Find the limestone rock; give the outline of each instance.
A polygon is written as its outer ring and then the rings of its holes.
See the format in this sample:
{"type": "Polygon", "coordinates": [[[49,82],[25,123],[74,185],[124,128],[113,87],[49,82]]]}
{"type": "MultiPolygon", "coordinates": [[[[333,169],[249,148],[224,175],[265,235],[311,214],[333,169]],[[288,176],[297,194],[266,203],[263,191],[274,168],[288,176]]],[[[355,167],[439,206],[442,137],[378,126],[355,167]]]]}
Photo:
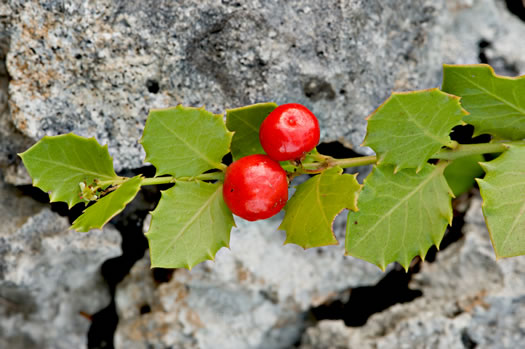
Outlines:
{"type": "Polygon", "coordinates": [[[525,341],[525,322],[522,315],[525,307],[525,260],[523,256],[496,261],[494,253],[481,211],[481,200],[475,197],[465,219],[464,238],[437,255],[437,261],[423,264],[421,272],[415,275],[410,287],[420,289],[424,295],[410,303],[398,304],[380,313],[374,314],[363,327],[357,328],[344,327],[342,322],[321,321],[317,326],[307,330],[304,335],[302,349],[338,347],[342,343],[348,347],[392,349],[397,348],[510,348],[520,347],[525,341]],[[320,335],[323,330],[333,335],[320,335]]]}
{"type": "Polygon", "coordinates": [[[517,42],[521,42],[525,32],[525,23],[509,12],[504,0],[447,0],[447,7],[450,14],[450,21],[445,27],[444,37],[442,41],[442,50],[445,54],[444,63],[470,64],[477,61],[480,52],[499,74],[516,76],[525,74],[525,45],[516,45],[517,42]]]}
{"type": "Polygon", "coordinates": [[[438,85],[441,59],[439,22],[445,3],[430,0],[402,1],[303,1],[299,3],[264,1],[216,1],[164,2],[135,0],[120,2],[105,0],[95,2],[73,1],[29,1],[7,0],[10,16],[10,46],[7,58],[7,68],[12,79],[9,85],[11,121],[19,131],[35,142],[45,135],[74,132],[84,136],[94,136],[102,143],[108,143],[117,169],[141,167],[144,153],[138,142],[149,110],[181,103],[193,106],[205,105],[215,112],[251,103],[265,101],[303,103],[312,109],[320,119],[323,141],[340,140],[357,148],[365,134],[365,118],[395,89],[427,88],[438,85]]]}
{"type": "MultiPolygon", "coordinates": [[[[205,105],[214,112],[251,103],[265,101],[304,103],[321,119],[322,141],[338,140],[364,153],[371,153],[369,148],[358,148],[365,134],[365,117],[382,103],[393,90],[409,90],[439,86],[441,63],[479,63],[480,42],[489,42],[485,54],[498,70],[508,74],[524,73],[525,65],[523,48],[516,44],[525,32],[525,25],[507,11],[502,0],[324,1],[307,0],[297,3],[262,1],[232,1],[164,2],[131,0],[123,2],[104,0],[94,2],[31,1],[7,0],[0,8],[0,59],[7,54],[6,66],[10,76],[10,114],[0,116],[1,122],[10,124],[2,139],[16,138],[15,145],[0,144],[0,151],[13,162],[13,156],[43,136],[71,132],[86,136],[95,136],[101,144],[108,143],[117,169],[141,167],[144,154],[138,142],[149,110],[182,103],[193,106],[205,105]]],[[[9,181],[28,182],[17,163],[9,165],[9,181]]]]}
{"type": "Polygon", "coordinates": [[[15,194],[2,186],[0,190],[0,198],[7,194],[11,202],[0,205],[0,217],[3,223],[0,232],[0,315],[0,347],[5,348],[22,349],[41,348],[46,349],[87,348],[87,334],[90,324],[87,316],[105,307],[110,301],[109,291],[100,274],[100,265],[107,259],[118,256],[121,252],[120,247],[120,234],[114,229],[95,230],[82,234],[69,230],[69,221],[38,204],[27,204],[30,198],[17,199],[15,194]]]}
{"type": "Polygon", "coordinates": [[[185,270],[176,270],[170,282],[157,284],[152,277],[147,256],[133,267],[130,275],[117,289],[116,302],[120,320],[115,339],[116,348],[162,348],[167,347],[210,348],[223,347],[232,348],[287,348],[297,340],[304,325],[304,313],[313,304],[320,304],[329,299],[336,298],[338,293],[350,287],[375,284],[384,274],[375,266],[359,260],[343,256],[343,245],[307,250],[291,245],[282,246],[284,235],[277,232],[278,220],[266,222],[248,222],[237,220],[238,227],[232,231],[231,250],[223,249],[217,254],[215,262],[206,262],[189,271],[185,270]],[[145,305],[151,312],[139,314],[145,305]]]}

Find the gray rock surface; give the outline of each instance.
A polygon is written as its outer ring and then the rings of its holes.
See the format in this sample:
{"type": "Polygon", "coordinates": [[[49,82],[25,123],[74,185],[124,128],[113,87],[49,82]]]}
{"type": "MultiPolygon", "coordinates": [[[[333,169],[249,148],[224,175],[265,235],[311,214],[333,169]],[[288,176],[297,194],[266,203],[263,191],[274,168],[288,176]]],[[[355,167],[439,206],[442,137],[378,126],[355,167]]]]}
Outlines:
{"type": "Polygon", "coordinates": [[[525,74],[525,45],[519,45],[525,34],[525,23],[508,11],[504,0],[447,0],[447,6],[450,12],[450,21],[447,26],[442,43],[442,50],[445,54],[444,62],[448,63],[471,64],[477,60],[480,46],[485,46],[480,50],[498,74],[517,76],[525,74]]]}
{"type": "MultiPolygon", "coordinates": [[[[31,182],[16,156],[44,135],[72,132],[108,143],[118,170],[141,167],[144,154],[138,143],[149,110],[181,103],[193,106],[205,105],[214,112],[259,101],[298,102],[309,106],[321,120],[323,141],[338,140],[366,154],[370,150],[357,148],[365,134],[365,118],[393,91],[439,86],[441,63],[479,63],[480,43],[486,41],[483,53],[499,74],[525,74],[524,23],[507,11],[503,0],[369,0],[285,1],[268,0],[118,1],[0,0],[0,170],[6,181],[17,185],[31,182]]],[[[146,255],[119,287],[116,298],[120,319],[115,339],[117,348],[164,348],[170,345],[188,348],[278,348],[292,345],[306,325],[306,309],[341,297],[340,292],[348,288],[375,284],[382,275],[374,266],[342,256],[342,246],[304,251],[294,246],[280,246],[284,238],[276,230],[276,221],[247,225],[242,221],[232,235],[231,251],[221,249],[216,261],[202,264],[191,272],[177,270],[169,282],[159,284],[153,280],[146,255]]],[[[411,303],[400,304],[373,316],[363,328],[348,328],[338,321],[323,321],[303,334],[303,348],[463,348],[476,343],[479,348],[516,348],[524,341],[523,257],[496,262],[478,211],[472,208],[464,239],[439,254],[437,263],[426,264],[411,284],[425,295],[411,303]]],[[[82,348],[89,323],[79,312],[93,313],[107,304],[109,295],[97,271],[103,261],[120,253],[117,232],[110,229],[82,234],[66,231],[67,221],[0,183],[0,324],[0,348],[82,348]]]]}
{"type": "Polygon", "coordinates": [[[370,153],[369,148],[358,148],[365,134],[365,117],[385,100],[392,90],[407,90],[439,86],[441,63],[477,63],[482,39],[490,44],[483,53],[501,74],[525,73],[524,46],[516,45],[525,33],[525,24],[505,9],[504,1],[500,0],[330,1],[281,2],[277,1],[196,1],[178,2],[101,0],[96,2],[70,1],[8,0],[0,6],[0,77],[9,71],[9,113],[0,113],[0,151],[4,159],[0,163],[8,181],[21,183],[29,181],[15,155],[43,136],[71,132],[86,136],[94,136],[102,143],[108,143],[118,169],[141,167],[144,154],[138,142],[149,110],[182,103],[193,106],[205,105],[216,113],[228,108],[261,101],[300,102],[311,108],[321,120],[323,142],[338,140],[364,153],[370,153]]]}
{"type": "Polygon", "coordinates": [[[299,337],[305,321],[304,314],[312,305],[319,305],[330,299],[337,298],[338,293],[350,287],[375,284],[383,275],[377,267],[359,260],[343,256],[343,245],[309,250],[305,251],[297,246],[283,245],[284,235],[277,232],[278,221],[262,222],[248,222],[237,220],[238,227],[232,231],[230,250],[224,249],[220,250],[214,262],[203,263],[191,271],[177,270],[169,282],[157,285],[153,280],[148,256],[135,265],[130,274],[118,287],[116,294],[116,302],[120,320],[115,337],[116,348],[163,348],[167,347],[204,348],[289,348],[299,337]],[[152,309],[150,313],[140,315],[140,309],[146,304],[152,309]]]}
{"type": "Polygon", "coordinates": [[[438,86],[442,55],[440,51],[443,15],[446,11],[444,1],[421,0],[409,1],[313,1],[290,2],[274,1],[196,1],[178,2],[101,0],[94,2],[33,1],[8,0],[3,12],[9,13],[9,32],[10,46],[6,62],[10,78],[10,122],[33,142],[45,135],[74,132],[84,136],[95,136],[101,143],[108,143],[117,169],[140,167],[144,154],[138,143],[148,110],[181,103],[194,106],[205,105],[215,111],[261,101],[300,102],[311,108],[321,121],[323,141],[339,140],[356,148],[364,137],[366,117],[393,91],[438,86]]]}
{"type": "Polygon", "coordinates": [[[120,235],[115,229],[93,230],[85,234],[80,234],[70,230],[68,220],[58,215],[27,197],[20,197],[16,190],[0,182],[0,218],[2,225],[0,232],[0,319],[0,347],[16,349],[54,349],[87,348],[87,332],[91,323],[86,316],[92,314],[105,307],[110,301],[109,291],[100,274],[100,266],[105,260],[120,255],[120,235]]]}
{"type": "Polygon", "coordinates": [[[340,321],[322,321],[315,327],[308,329],[303,336],[301,349],[326,348],[435,348],[452,349],[473,348],[500,349],[521,347],[525,341],[525,318],[524,314],[525,300],[525,257],[523,256],[496,261],[494,253],[481,211],[481,201],[476,197],[468,211],[464,228],[465,237],[439,254],[435,263],[424,263],[421,272],[416,274],[410,286],[423,292],[423,296],[410,303],[396,305],[371,317],[365,326],[358,328],[348,328],[340,321]]]}
{"type": "Polygon", "coordinates": [[[25,184],[30,183],[30,179],[24,167],[20,165],[20,161],[16,154],[25,150],[34,142],[29,138],[18,131],[11,121],[8,105],[8,88],[9,80],[5,63],[9,45],[10,38],[8,28],[10,27],[11,11],[7,3],[0,3],[0,171],[4,176],[4,180],[9,183],[18,184],[25,184]]]}

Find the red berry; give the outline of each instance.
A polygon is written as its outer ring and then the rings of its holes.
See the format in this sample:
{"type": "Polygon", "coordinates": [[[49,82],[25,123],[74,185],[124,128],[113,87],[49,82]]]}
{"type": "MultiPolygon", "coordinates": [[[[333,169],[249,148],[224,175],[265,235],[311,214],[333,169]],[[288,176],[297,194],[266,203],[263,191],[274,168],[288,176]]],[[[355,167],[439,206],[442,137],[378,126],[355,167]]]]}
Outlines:
{"type": "Polygon", "coordinates": [[[320,131],[317,119],[312,112],[302,105],[298,104],[283,104],[272,111],[265,119],[261,125],[259,135],[261,144],[266,153],[273,159],[277,161],[295,160],[301,158],[318,144],[320,137],[320,131]]]}
{"type": "Polygon", "coordinates": [[[278,213],[286,203],[288,196],[288,182],[286,173],[277,162],[265,155],[256,154],[244,157],[232,163],[226,170],[223,191],[224,201],[233,213],[247,220],[252,221],[268,218],[278,213]]]}

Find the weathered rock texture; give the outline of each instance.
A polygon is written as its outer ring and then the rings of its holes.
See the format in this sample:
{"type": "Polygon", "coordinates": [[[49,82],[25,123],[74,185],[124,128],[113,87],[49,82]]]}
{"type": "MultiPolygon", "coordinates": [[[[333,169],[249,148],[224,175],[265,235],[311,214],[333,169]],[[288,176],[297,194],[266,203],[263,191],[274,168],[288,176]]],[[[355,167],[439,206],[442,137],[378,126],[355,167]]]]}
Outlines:
{"type": "Polygon", "coordinates": [[[440,84],[441,63],[477,63],[479,59],[479,43],[485,42],[484,56],[506,75],[525,71],[524,47],[517,44],[525,33],[525,27],[519,19],[506,11],[503,0],[334,1],[201,1],[176,2],[149,0],[111,1],[7,0],[0,8],[0,59],[7,54],[7,63],[0,63],[0,76],[9,73],[10,113],[0,113],[3,132],[0,150],[4,159],[0,167],[10,166],[9,181],[28,181],[21,170],[15,168],[16,154],[43,136],[71,132],[86,136],[95,136],[100,142],[109,144],[117,169],[140,167],[144,152],[138,143],[149,109],[182,103],[194,106],[207,105],[213,112],[260,101],[299,102],[311,108],[321,120],[323,141],[338,140],[357,148],[365,134],[365,119],[392,91],[434,87],[440,84]]]}
{"type": "Polygon", "coordinates": [[[525,23],[508,11],[504,0],[447,0],[447,6],[450,12],[448,24],[444,27],[445,35],[442,41],[442,50],[445,55],[444,63],[470,64],[479,59],[483,59],[493,66],[496,72],[500,74],[516,76],[525,74],[525,45],[520,44],[525,34],[525,23]]]}
{"type": "MultiPolygon", "coordinates": [[[[498,69],[509,75],[525,71],[524,48],[516,44],[525,32],[524,24],[505,10],[503,0],[398,1],[313,1],[292,2],[272,1],[190,1],[186,2],[152,1],[31,1],[9,0],[0,7],[0,58],[7,53],[7,70],[10,76],[10,114],[0,114],[5,128],[17,142],[0,146],[10,166],[16,159],[15,154],[43,136],[71,132],[86,136],[95,136],[100,142],[109,144],[117,169],[140,167],[144,152],[138,143],[148,110],[181,103],[194,106],[206,105],[214,111],[261,101],[300,102],[311,108],[320,119],[324,141],[338,140],[357,148],[365,134],[365,116],[375,109],[392,91],[433,87],[439,84],[441,63],[478,63],[480,41],[489,43],[485,55],[498,69]]],[[[21,171],[11,166],[9,180],[28,181],[21,171]]]]}
{"type": "Polygon", "coordinates": [[[115,339],[117,348],[163,348],[168,347],[201,348],[289,348],[300,336],[300,332],[304,326],[304,314],[309,307],[320,304],[335,297],[338,292],[361,285],[374,285],[382,276],[382,272],[374,266],[356,259],[343,257],[343,245],[305,251],[301,248],[291,245],[282,246],[284,235],[276,232],[279,221],[261,222],[247,222],[238,220],[238,227],[232,231],[231,250],[222,249],[218,254],[215,261],[201,264],[191,271],[177,270],[169,282],[160,284],[154,282],[148,256],[135,265],[130,274],[117,289],[116,300],[120,320],[115,339]],[[139,315],[146,305],[151,312],[139,315]]]}
{"type": "Polygon", "coordinates": [[[309,329],[304,333],[301,349],[344,348],[439,348],[446,349],[481,348],[500,349],[521,347],[525,341],[525,260],[523,256],[496,261],[494,253],[481,211],[481,200],[476,197],[468,211],[464,228],[464,238],[438,255],[436,262],[423,264],[421,272],[415,275],[410,287],[423,291],[423,296],[410,303],[396,305],[381,313],[373,315],[364,327],[358,328],[345,327],[342,321],[322,321],[315,327],[309,329]]]}
{"type": "Polygon", "coordinates": [[[109,144],[117,169],[140,167],[144,154],[138,143],[149,109],[182,103],[194,106],[205,105],[215,112],[222,112],[225,108],[263,101],[300,102],[311,108],[320,119],[324,141],[339,140],[357,147],[364,137],[366,117],[395,89],[401,90],[437,86],[443,57],[440,49],[445,2],[428,0],[404,1],[334,1],[193,1],[179,2],[151,0],[147,1],[30,1],[8,0],[3,12],[8,20],[9,50],[7,54],[7,69],[12,80],[9,85],[11,114],[9,119],[22,134],[35,141],[46,135],[74,132],[84,136],[95,136],[100,142],[109,144]]]}
{"type": "MultiPolygon", "coordinates": [[[[215,112],[260,101],[297,102],[307,105],[320,118],[323,141],[338,140],[357,149],[365,133],[365,118],[393,91],[439,86],[441,63],[476,63],[485,59],[503,74],[525,74],[525,25],[506,10],[504,0],[354,0],[254,1],[212,0],[175,1],[159,0],[0,0],[0,170],[6,181],[16,184],[30,183],[17,155],[43,136],[72,132],[108,143],[117,170],[141,167],[144,153],[138,144],[148,110],[181,103],[193,106],[205,105],[215,112]]],[[[289,346],[301,336],[306,309],[338,297],[341,289],[374,284],[382,275],[366,263],[343,257],[341,246],[304,252],[293,246],[280,246],[284,238],[275,232],[277,224],[273,222],[241,226],[232,233],[231,251],[221,250],[215,263],[205,263],[191,272],[177,271],[169,282],[158,284],[153,280],[146,257],[138,263],[116,293],[120,321],[115,341],[118,348],[164,348],[169,346],[189,348],[277,348],[289,346]]],[[[0,313],[0,348],[83,348],[88,321],[77,314],[81,311],[91,313],[106,305],[109,297],[97,273],[101,262],[119,253],[117,233],[111,229],[81,234],[66,231],[67,221],[28,199],[16,198],[16,190],[0,185],[0,313]]],[[[439,255],[438,262],[426,265],[412,284],[426,295],[412,303],[396,306],[372,317],[363,329],[347,328],[340,322],[322,321],[303,335],[303,348],[376,346],[382,348],[424,347],[451,348],[468,347],[477,343],[479,348],[519,347],[523,337],[522,258],[495,263],[485,232],[476,222],[472,220],[466,238],[439,255]]]]}
{"type": "Polygon", "coordinates": [[[58,349],[83,348],[87,347],[87,334],[90,324],[87,317],[105,307],[110,301],[109,291],[100,274],[100,266],[105,260],[120,255],[120,235],[115,229],[94,230],[82,235],[69,229],[69,221],[30,199],[19,195],[16,190],[0,183],[0,218],[2,225],[0,232],[0,320],[0,347],[18,349],[58,349]]]}

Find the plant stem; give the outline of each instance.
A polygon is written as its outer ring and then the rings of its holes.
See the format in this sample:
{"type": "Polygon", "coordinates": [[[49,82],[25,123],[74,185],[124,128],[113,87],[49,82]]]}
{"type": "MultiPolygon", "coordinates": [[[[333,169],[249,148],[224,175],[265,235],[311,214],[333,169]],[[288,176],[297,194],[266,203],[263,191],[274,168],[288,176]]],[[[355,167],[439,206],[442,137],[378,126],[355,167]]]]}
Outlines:
{"type": "MultiPolygon", "coordinates": [[[[301,174],[313,174],[320,173],[329,168],[337,166],[344,168],[354,167],[375,164],[377,160],[377,156],[368,156],[340,159],[336,159],[329,156],[319,154],[315,157],[319,162],[301,164],[296,168],[298,171],[292,174],[292,178],[301,174]]],[[[507,142],[505,143],[456,144],[450,143],[451,148],[443,148],[431,157],[432,159],[447,160],[453,160],[470,155],[492,153],[499,153],[504,152],[510,144],[519,142],[507,142]]],[[[143,178],[141,185],[153,185],[174,183],[177,181],[183,181],[187,182],[201,180],[224,180],[224,173],[223,169],[226,169],[226,165],[222,164],[221,171],[202,174],[194,177],[182,177],[176,178],[172,176],[168,176],[149,178],[143,178]]],[[[126,177],[119,177],[113,180],[103,181],[97,182],[98,186],[102,187],[110,185],[119,185],[130,179],[126,177]]]]}
{"type": "MultiPolygon", "coordinates": [[[[470,155],[492,153],[500,153],[505,151],[512,142],[502,143],[491,143],[469,144],[459,144],[455,142],[450,144],[452,148],[445,148],[438,151],[431,159],[449,160],[453,160],[470,155]]],[[[377,160],[377,156],[365,156],[361,157],[338,159],[327,157],[325,162],[308,164],[304,165],[304,173],[318,173],[328,168],[336,166],[344,168],[354,167],[375,164],[377,160]]]]}
{"type": "Polygon", "coordinates": [[[141,186],[147,185],[151,185],[166,184],[175,183],[177,180],[172,176],[167,176],[163,177],[145,178],[141,181],[141,186]]]}
{"type": "Polygon", "coordinates": [[[442,149],[432,157],[433,159],[450,160],[454,160],[458,158],[467,156],[471,155],[491,153],[500,153],[505,151],[509,147],[505,144],[501,143],[481,143],[479,144],[460,144],[454,149],[442,149]]]}
{"type": "Polygon", "coordinates": [[[364,157],[360,157],[341,159],[335,159],[333,158],[328,160],[329,167],[339,166],[340,167],[344,168],[361,166],[368,165],[376,163],[376,159],[377,160],[376,156],[362,156],[364,157]]]}
{"type": "MultiPolygon", "coordinates": [[[[224,172],[210,172],[212,173],[207,173],[196,176],[190,177],[181,177],[177,178],[172,176],[168,176],[149,178],[143,178],[140,186],[149,185],[167,184],[174,183],[177,181],[183,181],[188,182],[200,180],[223,180],[224,176],[224,172]]],[[[119,185],[123,183],[129,179],[128,177],[119,177],[114,180],[110,181],[101,181],[97,183],[101,187],[109,185],[119,185]]]]}
{"type": "Polygon", "coordinates": [[[143,178],[141,185],[148,185],[167,184],[174,183],[177,181],[183,181],[187,182],[201,180],[221,180],[225,177],[223,172],[210,172],[212,173],[207,173],[196,176],[190,177],[182,177],[176,178],[172,176],[159,177],[151,178],[143,178]]]}

